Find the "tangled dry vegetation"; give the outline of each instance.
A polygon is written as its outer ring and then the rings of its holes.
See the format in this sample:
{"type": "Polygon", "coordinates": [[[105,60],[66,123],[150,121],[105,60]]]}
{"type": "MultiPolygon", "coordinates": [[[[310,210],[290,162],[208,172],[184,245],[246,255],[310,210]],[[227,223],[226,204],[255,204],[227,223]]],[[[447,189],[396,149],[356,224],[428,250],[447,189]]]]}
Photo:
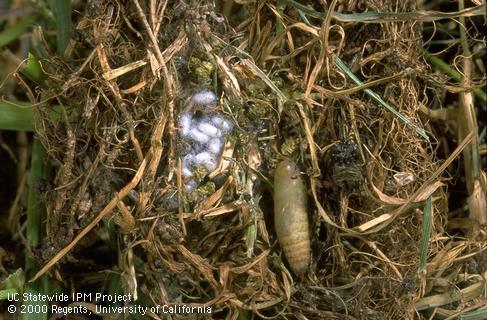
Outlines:
{"type": "MultiPolygon", "coordinates": [[[[435,74],[423,58],[423,23],[414,18],[365,22],[348,20],[339,13],[362,12],[417,12],[414,2],[363,1],[333,2],[335,14],[318,18],[289,2],[237,1],[216,8],[208,1],[105,1],[91,0],[76,16],[74,40],[65,60],[55,57],[41,63],[48,76],[49,100],[42,107],[36,130],[57,168],[51,191],[45,194],[48,207],[47,233],[39,255],[45,266],[38,274],[51,270],[72,287],[71,291],[80,291],[88,285],[69,272],[71,267],[94,269],[94,265],[119,275],[123,290],[149,303],[169,304],[178,302],[213,306],[212,318],[363,319],[400,319],[427,318],[433,311],[446,317],[481,303],[485,279],[485,220],[449,217],[447,186],[452,180],[445,169],[479,138],[466,130],[450,151],[438,150],[438,139],[445,134],[429,108],[431,92],[444,91],[444,80],[435,74]],[[178,115],[188,108],[188,96],[200,89],[214,90],[219,98],[218,111],[235,122],[218,169],[200,175],[198,189],[185,193],[180,161],[183,150],[178,131],[178,115]],[[273,170],[282,158],[291,157],[302,170],[308,192],[312,259],[307,275],[300,279],[293,275],[276,241],[272,213],[273,170]],[[338,57],[388,103],[429,134],[429,141],[369,97],[338,68],[333,57],[338,57]],[[432,202],[432,220],[426,268],[420,270],[420,250],[425,202],[432,202]],[[116,236],[116,266],[104,265],[93,260],[100,239],[116,236]],[[57,121],[47,115],[54,104],[63,106],[57,121]],[[441,294],[459,298],[445,301],[441,294]]],[[[485,201],[485,174],[473,182],[485,201]]],[[[314,12],[325,12],[323,5],[314,4],[314,12]]],[[[88,284],[100,288],[104,283],[98,279],[88,284]]]]}

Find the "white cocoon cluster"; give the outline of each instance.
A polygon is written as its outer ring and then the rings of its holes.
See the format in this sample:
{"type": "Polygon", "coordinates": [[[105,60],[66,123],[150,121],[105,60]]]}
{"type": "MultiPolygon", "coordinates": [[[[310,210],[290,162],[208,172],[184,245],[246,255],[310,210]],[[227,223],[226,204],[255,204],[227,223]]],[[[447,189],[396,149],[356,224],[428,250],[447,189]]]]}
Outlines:
{"type": "Polygon", "coordinates": [[[194,154],[190,153],[186,155],[185,155],[182,160],[182,175],[184,178],[188,178],[192,176],[193,175],[190,168],[191,168],[194,157],[194,154]]]}
{"type": "Polygon", "coordinates": [[[196,181],[192,180],[191,180],[187,182],[185,186],[185,190],[188,192],[192,191],[197,185],[196,181]]]}
{"type": "Polygon", "coordinates": [[[199,131],[211,137],[221,137],[222,135],[222,131],[212,124],[207,122],[201,121],[198,125],[198,127],[197,127],[199,131]]]}
{"type": "Polygon", "coordinates": [[[179,118],[179,124],[180,134],[183,136],[187,136],[189,133],[191,128],[191,124],[192,118],[191,120],[191,115],[187,113],[183,113],[179,118]]]}
{"type": "Polygon", "coordinates": [[[208,170],[212,171],[216,169],[217,163],[216,159],[214,154],[206,151],[205,151],[198,154],[194,157],[194,164],[197,166],[203,166],[207,168],[208,170]]]}
{"type": "MultiPolygon", "coordinates": [[[[188,192],[194,189],[198,185],[192,178],[194,168],[203,167],[211,171],[215,170],[220,159],[224,143],[224,135],[228,134],[232,129],[233,125],[231,121],[223,116],[213,112],[208,112],[199,117],[195,117],[192,113],[186,112],[179,116],[179,128],[181,137],[187,141],[192,149],[182,158],[182,176],[187,180],[185,188],[188,192]]],[[[217,97],[212,91],[204,90],[194,94],[190,99],[193,103],[205,106],[214,106],[217,102],[217,97]]]]}
{"type": "Polygon", "coordinates": [[[209,142],[210,138],[210,136],[201,131],[197,128],[194,127],[190,129],[189,133],[189,137],[193,140],[199,143],[203,143],[202,144],[209,142]]]}
{"type": "Polygon", "coordinates": [[[219,138],[214,138],[208,142],[208,149],[211,153],[215,154],[219,154],[222,150],[223,142],[223,140],[219,138]]]}
{"type": "Polygon", "coordinates": [[[233,124],[227,119],[218,115],[211,117],[211,122],[220,129],[223,133],[227,133],[231,131],[233,127],[233,124]]]}
{"type": "Polygon", "coordinates": [[[190,167],[184,167],[183,165],[182,170],[182,176],[183,178],[187,178],[192,177],[193,174],[192,173],[190,169],[188,168],[190,167]]]}
{"type": "Polygon", "coordinates": [[[196,92],[196,93],[192,95],[191,100],[194,103],[199,105],[211,107],[216,105],[217,101],[217,96],[211,91],[207,90],[203,90],[203,91],[196,92]]]}

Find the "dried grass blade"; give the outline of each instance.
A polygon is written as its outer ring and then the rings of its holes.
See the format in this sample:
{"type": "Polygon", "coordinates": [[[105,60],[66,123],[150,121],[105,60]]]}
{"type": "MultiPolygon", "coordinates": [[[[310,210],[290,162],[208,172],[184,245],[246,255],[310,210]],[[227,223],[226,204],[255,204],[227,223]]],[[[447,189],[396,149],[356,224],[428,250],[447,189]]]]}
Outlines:
{"type": "Polygon", "coordinates": [[[219,204],[223,198],[224,195],[229,186],[233,181],[233,176],[229,176],[228,178],[222,186],[222,187],[217,190],[210,196],[195,207],[194,212],[197,216],[213,208],[219,204]]]}
{"type": "Polygon", "coordinates": [[[206,218],[212,217],[220,215],[227,213],[236,211],[241,208],[244,204],[245,203],[241,200],[237,200],[230,203],[228,203],[220,207],[212,209],[210,209],[204,212],[202,212],[199,214],[203,216],[206,218]]]}
{"type": "Polygon", "coordinates": [[[360,231],[366,231],[363,229],[365,225],[372,225],[374,221],[385,221],[375,228],[363,233],[373,233],[377,232],[382,229],[388,225],[398,216],[404,213],[410,206],[413,202],[413,199],[416,199],[419,195],[424,193],[427,188],[437,179],[440,174],[444,172],[454,159],[456,159],[463,150],[472,140],[474,136],[474,132],[471,132],[457,147],[448,158],[430,177],[408,200],[407,202],[397,209],[392,213],[387,213],[376,218],[357,228],[360,231]]]}
{"type": "Polygon", "coordinates": [[[482,169],[480,172],[480,178],[474,181],[473,189],[468,198],[467,201],[470,212],[469,215],[471,219],[477,221],[481,225],[485,225],[487,222],[487,175],[482,169]]]}
{"type": "MultiPolygon", "coordinates": [[[[374,185],[372,184],[373,190],[382,202],[389,205],[401,205],[407,202],[409,200],[391,196],[385,194],[374,185]]],[[[439,187],[444,186],[443,182],[437,181],[436,182],[425,188],[426,189],[413,200],[415,202],[420,202],[424,201],[434,193],[439,187]]]]}
{"type": "Polygon", "coordinates": [[[427,265],[427,269],[426,274],[433,274],[438,277],[440,277],[446,269],[450,267],[453,263],[467,247],[468,243],[464,241],[457,244],[454,248],[449,244],[438,252],[436,254],[432,259],[427,265]]]}
{"type": "Polygon", "coordinates": [[[121,189],[119,193],[115,195],[112,199],[96,217],[93,221],[84,228],[69,244],[62,249],[49,261],[38,271],[30,281],[34,281],[44,274],[46,272],[56,263],[65,256],[68,252],[72,250],[77,243],[91,230],[108,214],[115,208],[118,202],[128,195],[128,193],[136,187],[142,178],[143,174],[144,174],[147,163],[150,159],[150,152],[142,162],[133,178],[125,187],[121,189]]]}
{"type": "MultiPolygon", "coordinates": [[[[468,203],[471,218],[480,222],[480,224],[484,224],[487,220],[485,207],[486,203],[485,184],[485,179],[482,187],[480,179],[484,178],[481,174],[480,168],[481,164],[479,148],[479,139],[477,126],[476,111],[474,108],[474,101],[472,92],[463,92],[459,94],[459,103],[458,132],[459,141],[466,133],[472,131],[477,132],[471,143],[467,146],[463,152],[465,173],[467,188],[469,194],[468,203]]],[[[462,83],[464,87],[469,87],[471,83],[472,72],[473,67],[471,50],[470,50],[466,32],[464,28],[466,24],[465,17],[460,17],[460,35],[462,47],[464,55],[463,60],[463,76],[462,83]]],[[[460,0],[458,4],[460,9],[464,9],[464,1],[460,0]]]]}
{"type": "Polygon", "coordinates": [[[459,291],[449,292],[442,294],[426,297],[418,300],[415,304],[415,310],[419,311],[441,306],[450,303],[458,301],[466,302],[474,299],[482,295],[484,290],[485,282],[484,280],[479,280],[478,282],[467,287],[459,291]]]}
{"type": "Polygon", "coordinates": [[[143,66],[147,64],[147,61],[143,60],[139,60],[128,64],[118,68],[109,70],[109,71],[103,73],[102,76],[104,79],[109,81],[121,76],[131,71],[143,66]]]}

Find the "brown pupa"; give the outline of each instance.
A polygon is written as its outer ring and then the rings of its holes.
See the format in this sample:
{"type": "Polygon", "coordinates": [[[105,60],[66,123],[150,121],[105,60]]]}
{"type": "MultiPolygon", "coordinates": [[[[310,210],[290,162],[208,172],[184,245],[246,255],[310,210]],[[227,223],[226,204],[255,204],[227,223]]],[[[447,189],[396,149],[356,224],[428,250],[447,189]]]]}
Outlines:
{"type": "Polygon", "coordinates": [[[292,270],[297,275],[303,275],[307,270],[310,260],[311,252],[309,226],[307,212],[307,197],[303,181],[298,168],[293,161],[287,159],[280,162],[276,168],[274,180],[274,220],[277,237],[292,270]]]}

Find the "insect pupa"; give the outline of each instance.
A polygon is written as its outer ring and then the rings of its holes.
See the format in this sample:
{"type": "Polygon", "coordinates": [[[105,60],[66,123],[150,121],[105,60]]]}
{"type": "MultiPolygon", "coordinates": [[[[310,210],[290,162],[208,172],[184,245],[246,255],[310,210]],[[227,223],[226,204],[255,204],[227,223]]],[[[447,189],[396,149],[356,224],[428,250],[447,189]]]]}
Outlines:
{"type": "Polygon", "coordinates": [[[274,180],[274,220],[277,237],[292,270],[296,275],[301,276],[306,272],[310,261],[311,255],[309,226],[307,212],[307,197],[305,187],[298,168],[293,161],[287,159],[280,162],[276,168],[274,180]]]}

